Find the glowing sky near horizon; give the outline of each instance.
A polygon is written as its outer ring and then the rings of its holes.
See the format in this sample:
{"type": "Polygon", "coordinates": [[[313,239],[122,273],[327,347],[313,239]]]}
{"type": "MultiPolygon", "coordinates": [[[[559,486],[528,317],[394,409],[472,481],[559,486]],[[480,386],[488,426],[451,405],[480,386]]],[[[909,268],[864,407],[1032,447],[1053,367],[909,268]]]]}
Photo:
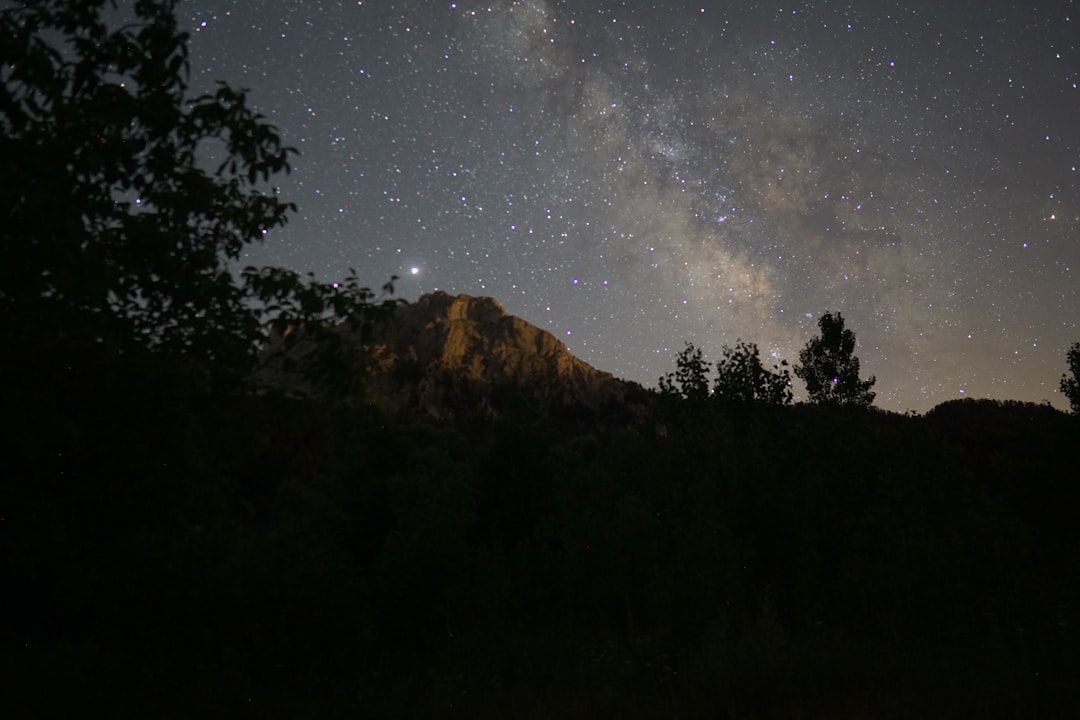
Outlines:
{"type": "Polygon", "coordinates": [[[191,0],[180,4],[181,21],[192,32],[193,89],[206,89],[218,78],[251,89],[250,100],[301,153],[280,190],[300,211],[247,260],[284,265],[335,280],[354,267],[373,288],[398,274],[397,293],[408,300],[432,290],[495,296],[509,311],[557,334],[574,354],[599,368],[648,385],[673,368],[675,353],[689,340],[713,357],[740,338],[793,362],[824,310],[840,311],[856,336],[864,376],[876,375],[879,408],[923,411],[951,397],[991,397],[1068,405],[1057,391],[1068,345],[1080,339],[1080,15],[1076,3],[933,2],[562,2],[557,0],[297,2],[191,0]]]}

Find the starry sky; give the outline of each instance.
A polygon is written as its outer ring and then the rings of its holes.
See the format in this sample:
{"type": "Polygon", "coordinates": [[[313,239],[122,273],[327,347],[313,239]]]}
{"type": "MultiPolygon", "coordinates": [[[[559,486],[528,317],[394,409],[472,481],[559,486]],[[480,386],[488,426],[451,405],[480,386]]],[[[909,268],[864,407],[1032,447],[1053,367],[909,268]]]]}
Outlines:
{"type": "Polygon", "coordinates": [[[1067,404],[1057,390],[1068,347],[1080,334],[1080,9],[1072,0],[1017,2],[636,2],[548,0],[315,0],[311,2],[192,0],[179,3],[180,20],[191,35],[193,92],[221,79],[250,89],[250,100],[301,153],[278,186],[300,210],[244,261],[314,271],[321,280],[339,279],[352,267],[375,289],[396,274],[398,295],[410,300],[432,290],[495,296],[508,311],[558,335],[575,355],[603,370],[653,387],[688,340],[712,358],[739,339],[757,343],[764,355],[794,361],[824,311],[840,311],[856,335],[863,376],[876,375],[879,408],[921,412],[949,398],[984,397],[1067,404]]]}

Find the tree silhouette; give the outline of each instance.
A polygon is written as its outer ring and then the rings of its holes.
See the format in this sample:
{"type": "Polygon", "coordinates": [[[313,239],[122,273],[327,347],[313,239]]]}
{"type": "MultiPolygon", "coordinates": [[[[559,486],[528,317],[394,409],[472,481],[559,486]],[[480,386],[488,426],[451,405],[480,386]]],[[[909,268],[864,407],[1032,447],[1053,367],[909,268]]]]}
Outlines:
{"type": "Polygon", "coordinates": [[[782,361],[771,370],[766,369],[762,364],[758,347],[753,343],[746,343],[739,340],[734,348],[724,346],[721,359],[716,364],[716,376],[714,384],[714,395],[717,399],[741,402],[759,402],[777,405],[789,405],[792,401],[791,377],[787,361],[782,361]]]}
{"type": "Polygon", "coordinates": [[[285,224],[293,205],[280,199],[267,182],[288,169],[294,149],[284,146],[275,128],[248,106],[245,93],[220,82],[213,93],[189,97],[187,34],[178,31],[174,1],[133,3],[134,21],[119,28],[106,20],[114,4],[105,0],[38,0],[6,5],[0,13],[0,233],[0,310],[14,342],[48,347],[44,354],[82,355],[87,349],[114,356],[148,351],[201,368],[207,375],[237,377],[248,373],[271,326],[316,325],[329,316],[364,308],[373,296],[352,277],[345,284],[321,284],[282,269],[246,269],[237,280],[229,267],[249,244],[262,241],[268,232],[285,224]]]}
{"type": "Polygon", "coordinates": [[[702,351],[687,341],[684,348],[676,357],[676,372],[667,374],[659,379],[659,386],[662,393],[681,397],[688,400],[706,400],[709,395],[709,384],[708,377],[711,366],[709,362],[704,360],[702,351]]]}
{"type": "Polygon", "coordinates": [[[1066,355],[1069,373],[1062,375],[1060,382],[1060,389],[1069,401],[1071,409],[1075,413],[1080,414],[1080,342],[1072,344],[1066,355]]]}
{"type": "Polygon", "coordinates": [[[800,352],[799,359],[801,364],[795,367],[795,374],[804,381],[811,401],[820,404],[866,407],[873,403],[875,393],[870,390],[877,380],[873,376],[864,381],[859,379],[859,360],[854,355],[855,337],[852,331],[845,329],[842,315],[827,312],[819,318],[818,324],[821,334],[811,339],[800,352]]]}

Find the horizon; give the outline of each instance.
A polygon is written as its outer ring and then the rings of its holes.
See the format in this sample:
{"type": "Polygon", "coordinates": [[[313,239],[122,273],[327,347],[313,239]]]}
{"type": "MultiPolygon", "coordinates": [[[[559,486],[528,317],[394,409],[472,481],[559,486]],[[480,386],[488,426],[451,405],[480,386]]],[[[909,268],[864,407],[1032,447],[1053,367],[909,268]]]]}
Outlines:
{"type": "MultiPolygon", "coordinates": [[[[1064,414],[1069,414],[1069,406],[1061,407],[1046,400],[1039,402],[1013,398],[991,397],[978,397],[962,394],[956,397],[945,398],[931,406],[921,410],[908,409],[900,410],[882,407],[875,401],[869,406],[873,409],[905,415],[913,413],[922,416],[946,403],[958,401],[989,401],[1006,405],[1013,403],[1030,404],[1040,406],[1048,406],[1064,414]]],[[[499,298],[489,295],[450,292],[444,289],[436,288],[426,291],[413,299],[395,298],[408,303],[416,303],[426,296],[441,293],[455,298],[464,296],[476,299],[488,299],[493,300],[502,307],[507,316],[516,317],[529,322],[527,318],[523,318],[509,311],[499,298]]],[[[626,377],[594,365],[576,354],[570,346],[552,333],[574,357],[584,362],[598,371],[610,373],[615,379],[637,383],[647,390],[660,392],[659,376],[650,382],[646,382],[626,377]]],[[[794,398],[792,404],[814,405],[807,394],[804,382],[792,373],[791,382],[794,398]]],[[[720,353],[720,347],[712,356],[694,343],[690,343],[696,348],[703,350],[703,360],[709,363],[709,395],[713,393],[712,382],[715,377],[716,360],[720,353]]],[[[683,348],[673,352],[670,368],[662,374],[666,375],[676,370],[676,356],[683,348]]],[[[773,365],[762,358],[763,365],[768,369],[773,365]]],[[[798,361],[797,356],[794,361],[789,360],[790,370],[798,361]]],[[[867,373],[860,373],[860,378],[864,380],[868,378],[867,373]]],[[[539,328],[547,333],[551,331],[544,328],[539,328]]],[[[820,335],[820,331],[815,331],[815,335],[820,335]]],[[[876,393],[876,385],[871,389],[876,393]]],[[[858,356],[858,347],[856,346],[856,356],[858,356]]]]}

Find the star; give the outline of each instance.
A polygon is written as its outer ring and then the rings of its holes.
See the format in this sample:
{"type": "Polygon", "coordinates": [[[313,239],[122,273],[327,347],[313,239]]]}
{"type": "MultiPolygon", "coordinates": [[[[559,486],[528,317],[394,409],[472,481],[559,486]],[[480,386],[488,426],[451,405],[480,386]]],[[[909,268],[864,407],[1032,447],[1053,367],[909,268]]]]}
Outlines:
{"type": "Polygon", "coordinates": [[[878,377],[878,404],[886,409],[923,411],[958,394],[1065,404],[1054,388],[1069,344],[1079,339],[1080,286],[1075,275],[1080,229],[1080,130],[1077,123],[1080,34],[1061,4],[988,8],[972,1],[896,12],[892,5],[704,8],[680,2],[635,3],[522,0],[374,3],[332,2],[243,10],[224,0],[198,0],[188,14],[194,86],[208,90],[218,78],[250,89],[249,98],[301,153],[279,190],[300,208],[295,218],[249,258],[335,278],[355,266],[373,287],[406,269],[408,300],[433,289],[495,296],[511,312],[561,335],[575,354],[599,368],[650,386],[673,367],[674,353],[655,352],[691,341],[711,356],[742,338],[794,361],[823,311],[841,311],[856,335],[863,370],[878,377]],[[1041,342],[1019,361],[1005,352],[1018,338],[1037,335],[1041,342]]]}

